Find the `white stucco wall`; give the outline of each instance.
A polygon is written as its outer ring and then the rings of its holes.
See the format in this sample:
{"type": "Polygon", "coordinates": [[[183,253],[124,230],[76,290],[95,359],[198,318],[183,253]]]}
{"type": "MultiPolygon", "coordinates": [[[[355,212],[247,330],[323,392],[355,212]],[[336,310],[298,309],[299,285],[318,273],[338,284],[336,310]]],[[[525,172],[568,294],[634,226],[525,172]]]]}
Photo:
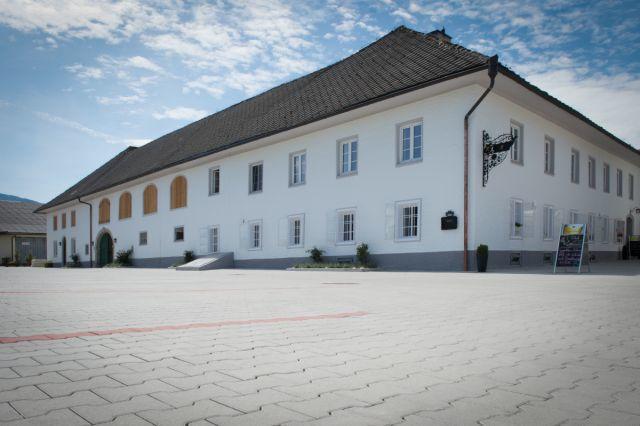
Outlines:
{"type": "MultiPolygon", "coordinates": [[[[337,225],[333,218],[337,209],[356,208],[356,242],[367,242],[372,253],[411,253],[461,251],[463,242],[463,116],[484,89],[474,85],[422,100],[302,136],[228,157],[212,156],[208,163],[145,181],[121,190],[85,199],[93,204],[93,239],[104,229],[117,240],[113,251],[134,247],[134,258],[175,257],[190,249],[201,255],[200,228],[213,225],[220,226],[220,251],[233,251],[236,259],[260,259],[306,257],[305,251],[316,245],[328,255],[354,255],[356,245],[339,245],[331,238],[337,225]],[[403,200],[421,200],[421,236],[418,241],[400,242],[388,236],[388,206],[403,200]],[[423,120],[423,161],[408,165],[397,166],[397,124],[419,118],[423,120]],[[336,178],[337,140],[356,135],[358,139],[358,174],[336,178]],[[282,244],[282,227],[288,215],[305,214],[304,248],[289,248],[282,244]],[[289,188],[289,153],[307,150],[307,184],[289,188]],[[169,210],[169,186],[174,177],[181,174],[188,179],[188,208],[169,210]],[[255,219],[263,223],[262,250],[248,250],[241,242],[241,229],[255,219]],[[258,161],[264,164],[263,193],[248,195],[249,164],[258,161]],[[158,213],[142,216],[142,192],[149,182],[158,187],[158,213]],[[118,198],[125,189],[132,194],[132,219],[118,220],[118,198]],[[221,193],[208,197],[208,169],[214,166],[221,168],[221,193]],[[447,210],[453,210],[460,220],[458,230],[441,231],[440,220],[447,210]],[[107,196],[111,203],[111,219],[109,224],[98,224],[98,203],[107,196]],[[173,242],[174,226],[185,226],[185,242],[173,242]],[[148,231],[148,246],[139,246],[139,231],[148,231]]],[[[556,242],[542,240],[542,205],[550,204],[566,212],[570,209],[607,216],[611,219],[624,219],[630,208],[638,205],[639,169],[620,158],[613,156],[539,116],[493,93],[486,98],[471,119],[470,186],[470,250],[480,243],[489,244],[491,250],[520,250],[554,251],[556,242]],[[511,119],[524,124],[524,166],[512,164],[509,159],[492,172],[487,188],[482,187],[481,133],[484,128],[493,135],[508,132],[511,119]],[[509,200],[512,196],[536,204],[535,229],[530,239],[514,240],[509,238],[509,200]],[[543,173],[543,143],[545,134],[555,138],[555,176],[548,176],[543,173]],[[579,185],[569,183],[569,154],[572,146],[581,152],[581,180],[579,185]],[[597,190],[588,188],[586,160],[590,156],[597,158],[597,190]],[[611,165],[611,194],[602,193],[602,160],[611,165]],[[615,196],[615,168],[623,168],[625,185],[623,198],[615,196]],[[636,196],[634,202],[627,198],[627,178],[629,171],[635,175],[636,196]]],[[[89,261],[83,247],[88,243],[88,206],[78,204],[47,214],[49,258],[59,263],[61,251],[53,258],[52,244],[66,236],[70,247],[70,238],[76,238],[80,260],[89,261]],[[69,227],[71,209],[77,212],[77,227],[69,227]],[[67,229],[60,229],[61,212],[67,212],[67,229]],[[52,230],[52,214],[58,215],[58,231],[52,230]]],[[[618,250],[618,244],[597,242],[591,250],[618,250]]]]}

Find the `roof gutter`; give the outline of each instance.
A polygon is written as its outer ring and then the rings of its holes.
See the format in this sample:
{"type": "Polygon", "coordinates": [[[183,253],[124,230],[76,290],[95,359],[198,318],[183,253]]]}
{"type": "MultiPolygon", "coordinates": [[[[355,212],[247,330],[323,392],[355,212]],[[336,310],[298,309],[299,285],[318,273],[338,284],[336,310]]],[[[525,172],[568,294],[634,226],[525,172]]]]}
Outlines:
{"type": "Polygon", "coordinates": [[[469,207],[469,118],[480,104],[493,88],[498,69],[498,54],[489,58],[488,69],[488,73],[490,80],[489,86],[477,100],[465,115],[464,120],[464,196],[463,219],[463,270],[468,272],[469,268],[468,237],[469,207]]]}
{"type": "Polygon", "coordinates": [[[90,263],[90,267],[93,268],[93,244],[92,237],[93,233],[92,228],[92,204],[84,201],[82,201],[80,197],[77,198],[78,202],[89,206],[89,249],[90,263]]]}

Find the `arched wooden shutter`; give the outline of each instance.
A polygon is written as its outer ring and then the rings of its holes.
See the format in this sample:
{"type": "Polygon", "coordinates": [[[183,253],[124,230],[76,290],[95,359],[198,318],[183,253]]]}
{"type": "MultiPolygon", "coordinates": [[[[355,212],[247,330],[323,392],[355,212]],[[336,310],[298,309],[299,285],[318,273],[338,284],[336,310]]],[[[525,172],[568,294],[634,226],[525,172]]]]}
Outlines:
{"type": "Polygon", "coordinates": [[[175,209],[185,207],[187,206],[187,179],[183,176],[178,176],[172,181],[170,189],[170,208],[175,209]]]}
{"type": "Polygon", "coordinates": [[[107,223],[110,221],[110,202],[109,200],[105,198],[100,201],[99,206],[99,222],[100,224],[107,223]]]}
{"type": "Polygon", "coordinates": [[[146,187],[143,193],[143,214],[148,214],[157,212],[157,189],[155,185],[151,184],[146,187]]]}
{"type": "Polygon", "coordinates": [[[132,198],[130,192],[125,192],[121,194],[119,201],[119,219],[124,219],[132,217],[132,198]]]}

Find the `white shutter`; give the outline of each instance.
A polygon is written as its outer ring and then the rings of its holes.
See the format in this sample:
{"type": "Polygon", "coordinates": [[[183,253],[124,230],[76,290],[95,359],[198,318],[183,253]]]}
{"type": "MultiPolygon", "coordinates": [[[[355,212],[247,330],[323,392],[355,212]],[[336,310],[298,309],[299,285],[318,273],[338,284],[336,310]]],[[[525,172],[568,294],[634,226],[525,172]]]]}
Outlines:
{"type": "Polygon", "coordinates": [[[212,253],[215,252],[214,243],[214,229],[216,229],[212,226],[208,228],[208,231],[207,236],[208,234],[207,249],[208,253],[212,253]]]}
{"type": "Polygon", "coordinates": [[[508,229],[508,233],[507,231],[508,238],[516,237],[517,235],[515,226],[516,218],[516,200],[510,198],[509,203],[509,214],[507,223],[508,229]]]}
{"type": "Polygon", "coordinates": [[[563,217],[564,217],[563,213],[564,213],[562,209],[555,209],[554,207],[553,212],[553,226],[552,235],[554,239],[555,239],[559,238],[560,232],[563,225],[563,217]]]}
{"type": "Polygon", "coordinates": [[[334,210],[328,210],[327,213],[326,227],[327,237],[327,243],[331,245],[335,244],[337,240],[337,225],[338,227],[337,220],[338,220],[337,216],[337,212],[334,210]]]}
{"type": "Polygon", "coordinates": [[[523,238],[533,238],[535,235],[535,214],[536,206],[534,202],[523,202],[523,215],[524,227],[523,238]]]}
{"type": "Polygon", "coordinates": [[[283,247],[287,247],[288,243],[288,221],[287,217],[283,217],[279,219],[278,224],[278,246],[283,247]]]}
{"type": "Polygon", "coordinates": [[[199,230],[199,254],[208,254],[208,244],[207,237],[208,227],[201,227],[199,230]]]}
{"type": "Polygon", "coordinates": [[[250,248],[250,227],[249,223],[243,221],[240,223],[239,230],[239,245],[241,249],[246,250],[250,248]]]}
{"type": "Polygon", "coordinates": [[[395,240],[395,203],[387,203],[385,207],[385,240],[395,240]]]}

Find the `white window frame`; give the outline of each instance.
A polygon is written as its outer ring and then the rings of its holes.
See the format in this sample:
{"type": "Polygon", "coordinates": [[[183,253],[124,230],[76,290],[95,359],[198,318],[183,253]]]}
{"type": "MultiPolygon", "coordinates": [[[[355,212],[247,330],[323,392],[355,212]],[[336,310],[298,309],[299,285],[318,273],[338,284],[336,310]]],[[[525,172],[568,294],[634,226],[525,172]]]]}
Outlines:
{"type": "MultiPolygon", "coordinates": [[[[147,246],[148,244],[148,231],[140,231],[139,234],[139,246],[147,246]],[[142,237],[144,233],[144,243],[142,237]]],[[[175,234],[174,237],[175,239],[175,234]]]]}
{"type": "Polygon", "coordinates": [[[208,172],[209,184],[209,196],[219,195],[221,186],[220,178],[221,174],[220,167],[216,166],[210,168],[208,172]],[[217,176],[215,175],[217,171],[217,176]]]}
{"type": "Polygon", "coordinates": [[[53,257],[56,258],[58,257],[58,242],[59,241],[55,240],[53,242],[53,257]]]}
{"type": "Polygon", "coordinates": [[[629,200],[634,200],[634,175],[630,173],[629,172],[628,179],[628,189],[629,193],[628,194],[629,200]]]}
{"type": "Polygon", "coordinates": [[[544,149],[544,172],[549,175],[554,175],[555,167],[555,140],[549,136],[545,136],[543,151],[544,149]]]}
{"type": "Polygon", "coordinates": [[[512,136],[514,133],[514,129],[518,136],[515,142],[512,146],[510,150],[510,158],[512,163],[520,165],[524,165],[524,150],[523,152],[524,144],[524,125],[517,121],[512,119],[510,122],[510,129],[512,136]]]}
{"type": "Polygon", "coordinates": [[[404,165],[422,161],[424,154],[424,125],[422,119],[417,119],[402,123],[397,125],[396,134],[397,165],[404,165]],[[408,129],[409,135],[409,159],[403,159],[404,143],[404,131],[408,129]],[[416,141],[416,127],[420,127],[420,134],[419,138],[420,144],[420,155],[415,157],[416,141]]]}
{"type": "Polygon", "coordinates": [[[355,175],[358,173],[359,149],[359,143],[358,136],[349,136],[351,137],[344,138],[337,141],[337,176],[340,177],[355,175]],[[344,147],[347,147],[346,158],[343,152],[344,147]],[[345,164],[347,165],[346,170],[345,169],[345,164]],[[354,157],[354,151],[355,153],[355,160],[354,157]]]}
{"type": "Polygon", "coordinates": [[[510,233],[510,239],[516,240],[520,240],[524,238],[524,200],[516,198],[510,198],[510,210],[509,214],[510,216],[510,233]],[[516,206],[520,205],[520,218],[517,217],[517,210],[516,206]],[[516,226],[516,222],[520,224],[520,227],[516,226]]]}
{"type": "Polygon", "coordinates": [[[289,187],[300,186],[306,184],[307,163],[306,156],[306,150],[303,150],[295,152],[289,154],[289,187]]]}
{"type": "Polygon", "coordinates": [[[75,238],[71,238],[70,241],[71,255],[76,254],[76,240],[75,238]]]}
{"type": "Polygon", "coordinates": [[[554,206],[550,205],[544,205],[542,210],[543,212],[543,233],[542,237],[544,241],[549,241],[554,239],[554,233],[556,225],[555,223],[555,211],[554,206]]]}
{"type": "Polygon", "coordinates": [[[570,180],[572,183],[579,184],[580,182],[580,152],[576,149],[572,148],[570,158],[570,180]]]}
{"type": "Polygon", "coordinates": [[[249,164],[249,194],[255,194],[263,192],[264,180],[264,163],[261,161],[249,164]],[[254,190],[253,180],[254,167],[259,167],[261,175],[259,181],[259,189],[254,190]]]}
{"type": "Polygon", "coordinates": [[[587,223],[588,241],[591,243],[595,242],[595,237],[596,219],[596,215],[593,213],[588,213],[587,218],[587,223]]]}
{"type": "Polygon", "coordinates": [[[208,228],[207,233],[207,242],[208,246],[207,249],[214,249],[209,253],[220,253],[220,228],[217,224],[208,228]]]}
{"type": "MultiPolygon", "coordinates": [[[[395,242],[416,241],[421,241],[421,230],[422,212],[421,199],[416,199],[414,200],[405,200],[396,202],[395,215],[395,242]],[[404,225],[404,208],[417,207],[416,228],[416,235],[405,236],[404,233],[405,226],[404,225]]],[[[412,228],[414,225],[410,225],[412,228]]]]}
{"type": "Polygon", "coordinates": [[[601,216],[600,219],[602,227],[601,229],[602,233],[601,237],[600,242],[605,244],[609,242],[610,237],[609,235],[610,229],[610,225],[608,216],[601,216]]]}
{"type": "Polygon", "coordinates": [[[184,225],[180,225],[178,226],[174,226],[173,239],[173,241],[178,243],[180,242],[184,242],[185,240],[185,229],[184,225]],[[181,227],[182,229],[182,239],[177,239],[177,232],[181,227]]]}
{"type": "Polygon", "coordinates": [[[603,192],[606,193],[610,193],[610,165],[607,163],[603,163],[603,192]]]}
{"type": "Polygon", "coordinates": [[[580,217],[580,213],[576,210],[570,210],[569,213],[569,220],[570,224],[575,224],[579,223],[580,217]]]}
{"type": "Polygon", "coordinates": [[[357,220],[355,208],[347,208],[345,209],[341,209],[337,211],[337,218],[336,241],[336,245],[354,245],[356,240],[356,220],[357,220]],[[352,237],[349,241],[344,239],[345,233],[348,233],[350,231],[345,231],[345,222],[344,217],[350,215],[351,215],[351,230],[350,232],[352,237]]]}
{"type": "Polygon", "coordinates": [[[616,193],[618,197],[623,197],[623,192],[624,194],[623,187],[623,172],[621,169],[617,169],[616,172],[616,193]]]}
{"type": "Polygon", "coordinates": [[[596,181],[597,175],[596,171],[597,163],[595,158],[589,155],[588,160],[588,184],[589,188],[596,189],[596,181]]]}
{"type": "Polygon", "coordinates": [[[288,229],[287,248],[299,248],[304,247],[305,229],[305,214],[296,214],[288,216],[288,229]],[[298,229],[299,230],[298,243],[295,242],[295,221],[300,221],[298,229]]]}
{"type": "Polygon", "coordinates": [[[248,223],[249,229],[249,250],[254,251],[258,250],[262,250],[263,244],[263,227],[262,220],[255,220],[248,223]],[[258,232],[256,235],[256,228],[258,232]]]}

